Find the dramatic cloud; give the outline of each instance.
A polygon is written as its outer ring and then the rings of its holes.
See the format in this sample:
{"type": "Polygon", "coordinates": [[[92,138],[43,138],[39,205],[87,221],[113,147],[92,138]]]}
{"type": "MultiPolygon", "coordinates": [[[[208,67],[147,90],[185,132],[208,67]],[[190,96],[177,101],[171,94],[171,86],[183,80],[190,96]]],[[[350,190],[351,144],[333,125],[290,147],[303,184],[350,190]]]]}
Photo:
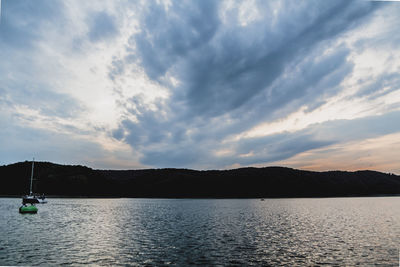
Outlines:
{"type": "MultiPolygon", "coordinates": [[[[51,136],[52,143],[59,151],[43,151],[41,157],[46,160],[56,159],[68,162],[61,154],[76,157],[72,162],[81,161],[100,168],[143,167],[180,167],[201,169],[288,164],[297,167],[323,169],[324,163],[312,164],[312,156],[328,155],[329,148],[351,144],[355,152],[354,144],[375,140],[385,140],[386,145],[400,130],[394,121],[399,121],[400,99],[400,40],[399,36],[400,5],[396,3],[365,1],[309,1],[298,3],[290,1],[126,1],[82,3],[78,1],[3,1],[0,47],[0,89],[1,120],[9,126],[1,142],[16,144],[31,133],[37,133],[36,138],[51,136]],[[73,140],[87,148],[87,154],[76,156],[76,150],[67,145],[73,140]],[[302,165],[299,159],[307,152],[306,162],[302,165]]],[[[389,165],[373,165],[375,169],[400,173],[400,166],[389,165]]],[[[0,161],[7,163],[27,153],[15,151],[13,156],[1,155],[0,161]]],[[[337,168],[349,166],[336,160],[337,168]]]]}

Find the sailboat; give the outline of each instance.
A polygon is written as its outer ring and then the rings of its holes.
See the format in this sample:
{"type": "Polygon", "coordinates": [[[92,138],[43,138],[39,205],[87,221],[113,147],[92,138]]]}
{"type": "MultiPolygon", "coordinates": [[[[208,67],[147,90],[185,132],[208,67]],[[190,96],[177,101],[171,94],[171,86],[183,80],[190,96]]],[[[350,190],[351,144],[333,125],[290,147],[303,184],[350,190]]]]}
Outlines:
{"type": "Polygon", "coordinates": [[[40,197],[40,195],[33,194],[32,189],[33,182],[34,164],[34,159],[33,157],[31,173],[30,186],[30,191],[29,195],[26,195],[22,197],[22,204],[28,204],[26,203],[34,204],[38,203],[42,204],[47,203],[47,199],[45,197],[43,193],[40,197]]]}
{"type": "Polygon", "coordinates": [[[34,204],[39,202],[37,201],[32,193],[32,186],[33,176],[34,162],[34,158],[32,162],[32,167],[30,185],[30,194],[22,197],[22,204],[19,208],[19,212],[22,214],[29,213],[37,213],[38,209],[34,204]],[[26,205],[28,203],[31,205],[26,205]]]}

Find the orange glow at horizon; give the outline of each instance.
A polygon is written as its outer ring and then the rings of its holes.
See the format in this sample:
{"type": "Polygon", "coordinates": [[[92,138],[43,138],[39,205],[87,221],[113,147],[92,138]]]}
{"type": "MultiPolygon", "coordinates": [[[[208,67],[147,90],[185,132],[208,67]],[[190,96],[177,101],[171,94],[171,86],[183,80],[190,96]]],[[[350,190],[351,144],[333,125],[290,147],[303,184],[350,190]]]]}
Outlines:
{"type": "Polygon", "coordinates": [[[276,162],[274,164],[307,170],[318,171],[340,170],[345,171],[370,170],[393,173],[400,175],[400,166],[399,162],[400,156],[400,133],[396,133],[376,138],[366,139],[368,140],[350,142],[346,144],[334,145],[325,148],[317,149],[301,153],[287,160],[276,162]]]}

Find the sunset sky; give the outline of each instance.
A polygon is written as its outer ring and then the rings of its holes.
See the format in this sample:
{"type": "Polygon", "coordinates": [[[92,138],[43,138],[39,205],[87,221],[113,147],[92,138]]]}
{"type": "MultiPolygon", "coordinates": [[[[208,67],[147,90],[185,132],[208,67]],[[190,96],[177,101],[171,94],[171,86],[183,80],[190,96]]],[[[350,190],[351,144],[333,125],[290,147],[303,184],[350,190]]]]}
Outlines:
{"type": "Polygon", "coordinates": [[[400,174],[400,2],[391,1],[216,1],[197,0],[187,1],[1,0],[0,48],[0,165],[33,159],[64,164],[80,164],[99,169],[175,168],[208,169],[225,169],[249,166],[284,166],[309,170],[348,170],[369,169],[400,174]]]}

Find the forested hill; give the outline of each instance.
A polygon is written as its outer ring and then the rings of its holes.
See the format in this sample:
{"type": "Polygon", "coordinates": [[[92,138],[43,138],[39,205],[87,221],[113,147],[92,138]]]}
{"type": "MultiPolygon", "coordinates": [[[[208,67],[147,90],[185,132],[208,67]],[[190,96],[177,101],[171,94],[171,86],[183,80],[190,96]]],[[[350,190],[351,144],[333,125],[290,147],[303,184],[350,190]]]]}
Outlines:
{"type": "MultiPolygon", "coordinates": [[[[305,171],[280,167],[252,168],[244,168],[229,170],[220,170],[200,171],[184,169],[115,170],[96,170],[82,166],[59,165],[47,162],[36,162],[34,176],[34,192],[57,196],[123,197],[212,198],[310,197],[353,196],[386,195],[400,194],[400,176],[372,171],[364,171],[348,172],[340,171],[318,172],[305,171]]],[[[0,196],[28,194],[31,169],[31,162],[26,161],[0,167],[0,196]]]]}

